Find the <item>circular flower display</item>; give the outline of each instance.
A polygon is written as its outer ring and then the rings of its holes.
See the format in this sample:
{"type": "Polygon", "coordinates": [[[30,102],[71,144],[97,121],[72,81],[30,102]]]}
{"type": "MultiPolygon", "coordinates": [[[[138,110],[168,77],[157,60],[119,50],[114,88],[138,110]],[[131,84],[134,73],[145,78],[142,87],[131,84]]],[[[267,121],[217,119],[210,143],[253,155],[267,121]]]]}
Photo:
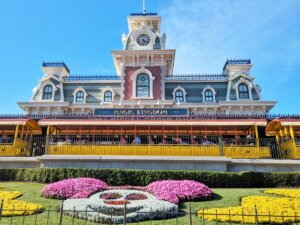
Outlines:
{"type": "Polygon", "coordinates": [[[93,195],[88,198],[82,199],[68,199],[64,201],[64,209],[66,214],[73,216],[78,218],[85,219],[96,222],[109,223],[123,223],[124,214],[124,210],[126,206],[126,216],[127,222],[135,222],[153,219],[168,218],[175,217],[178,211],[178,206],[172,203],[165,201],[159,200],[153,195],[144,191],[132,190],[125,190],[115,189],[113,190],[103,191],[93,195]],[[109,194],[113,195],[118,194],[121,196],[119,199],[107,200],[101,198],[101,196],[109,194]],[[145,196],[147,199],[132,200],[128,199],[128,196],[145,196]],[[73,212],[75,207],[75,213],[73,212]],[[127,203],[125,207],[125,203],[127,203]]]}
{"type": "Polygon", "coordinates": [[[104,182],[100,180],[91,178],[78,178],[74,179],[67,179],[53,183],[50,184],[46,186],[42,189],[42,196],[49,198],[65,199],[68,198],[86,198],[88,197],[95,192],[107,189],[107,184],[104,182]]]}

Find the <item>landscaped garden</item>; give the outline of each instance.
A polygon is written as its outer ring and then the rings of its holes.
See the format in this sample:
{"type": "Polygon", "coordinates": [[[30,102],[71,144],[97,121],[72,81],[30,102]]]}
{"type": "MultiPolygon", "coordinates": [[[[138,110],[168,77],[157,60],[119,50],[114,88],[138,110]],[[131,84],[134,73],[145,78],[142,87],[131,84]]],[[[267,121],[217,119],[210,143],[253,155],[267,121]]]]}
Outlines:
{"type": "Polygon", "coordinates": [[[278,189],[270,188],[212,188],[198,181],[190,180],[159,180],[150,182],[146,185],[113,185],[112,181],[103,180],[95,178],[78,178],[74,179],[63,179],[57,182],[42,183],[26,182],[0,182],[0,199],[4,199],[3,204],[2,216],[0,224],[39,224],[58,224],[61,218],[64,224],[110,224],[123,223],[125,217],[128,224],[164,224],[168,225],[175,224],[190,224],[190,220],[194,224],[204,224],[229,223],[250,224],[270,222],[274,224],[291,223],[298,221],[298,211],[300,211],[300,189],[282,188],[278,189]],[[63,208],[60,207],[63,200],[63,208]]]}

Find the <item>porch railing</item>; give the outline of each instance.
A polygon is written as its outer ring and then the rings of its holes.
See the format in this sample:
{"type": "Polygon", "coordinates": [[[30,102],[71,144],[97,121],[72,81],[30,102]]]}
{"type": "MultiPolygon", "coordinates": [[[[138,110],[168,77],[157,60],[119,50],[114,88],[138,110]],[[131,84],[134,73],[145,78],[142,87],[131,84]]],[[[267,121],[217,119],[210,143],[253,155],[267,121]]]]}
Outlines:
{"type": "Polygon", "coordinates": [[[297,142],[291,139],[280,139],[277,141],[273,138],[263,138],[259,139],[251,138],[233,138],[190,136],[153,135],[151,136],[141,135],[139,141],[136,141],[134,135],[125,135],[123,136],[117,135],[55,135],[54,136],[25,138],[9,138],[0,140],[0,157],[13,157],[18,156],[22,157],[39,156],[46,154],[53,155],[121,155],[144,156],[200,156],[215,157],[242,158],[284,159],[300,159],[300,145],[297,145],[297,142]]]}

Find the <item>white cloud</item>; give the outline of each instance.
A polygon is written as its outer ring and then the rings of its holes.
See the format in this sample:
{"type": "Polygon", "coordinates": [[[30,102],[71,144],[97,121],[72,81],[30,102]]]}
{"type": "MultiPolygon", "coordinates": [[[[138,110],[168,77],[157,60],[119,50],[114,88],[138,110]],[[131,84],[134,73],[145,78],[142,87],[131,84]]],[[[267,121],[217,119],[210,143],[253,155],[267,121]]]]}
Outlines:
{"type": "Polygon", "coordinates": [[[254,61],[258,61],[266,57],[277,62],[281,62],[285,61],[290,62],[289,58],[282,56],[290,50],[283,48],[284,52],[276,52],[276,45],[274,49],[270,48],[269,43],[278,36],[284,35],[284,32],[289,28],[289,24],[284,22],[288,21],[293,14],[289,11],[299,5],[298,1],[263,1],[259,0],[245,1],[226,1],[208,0],[204,1],[194,0],[174,0],[170,3],[168,8],[162,11],[163,29],[168,34],[168,48],[172,48],[176,49],[176,54],[175,73],[192,73],[221,72],[223,65],[227,58],[246,58],[251,57],[254,61]]]}
{"type": "Polygon", "coordinates": [[[187,73],[221,73],[224,64],[227,58],[251,58],[252,62],[254,66],[251,72],[255,79],[256,83],[261,85],[263,92],[263,98],[267,100],[277,100],[279,103],[273,112],[284,113],[296,113],[300,111],[300,105],[295,104],[297,96],[300,96],[300,91],[298,81],[298,75],[300,68],[299,58],[300,58],[300,0],[253,0],[249,1],[243,0],[204,0],[171,0],[166,8],[160,13],[162,17],[162,30],[168,34],[167,48],[171,48],[176,49],[176,57],[174,73],[186,74],[187,73]]]}

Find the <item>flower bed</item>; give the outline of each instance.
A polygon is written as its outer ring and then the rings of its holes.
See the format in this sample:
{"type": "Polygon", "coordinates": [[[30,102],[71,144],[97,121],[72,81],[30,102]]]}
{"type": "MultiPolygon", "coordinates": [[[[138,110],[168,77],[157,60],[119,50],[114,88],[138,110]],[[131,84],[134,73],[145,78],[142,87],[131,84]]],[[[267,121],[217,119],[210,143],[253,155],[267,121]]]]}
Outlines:
{"type": "Polygon", "coordinates": [[[6,216],[25,215],[29,215],[34,214],[37,210],[41,210],[42,206],[37,204],[29,203],[15,199],[23,195],[21,194],[23,193],[16,191],[0,191],[0,199],[3,199],[3,205],[2,216],[6,216]]]}
{"type": "Polygon", "coordinates": [[[151,193],[155,195],[159,200],[163,200],[168,201],[172,203],[177,204],[181,201],[200,200],[206,200],[212,197],[213,192],[210,188],[203,184],[195,181],[189,180],[164,180],[162,181],[157,181],[150,184],[146,187],[146,190],[151,193]]]}
{"type": "Polygon", "coordinates": [[[168,218],[174,217],[178,211],[178,206],[172,203],[165,201],[158,200],[155,196],[151,194],[144,191],[134,190],[126,190],[114,189],[97,193],[93,195],[88,198],[82,199],[68,199],[64,201],[64,209],[66,214],[79,218],[97,222],[113,224],[119,223],[123,223],[124,215],[125,200],[127,202],[126,206],[126,210],[127,214],[126,216],[127,222],[135,222],[153,219],[168,218]],[[121,196],[119,199],[109,200],[109,204],[107,204],[106,200],[100,197],[104,195],[121,196]],[[145,196],[147,199],[133,200],[129,200],[127,196],[145,196]],[[74,213],[74,207],[77,212],[74,213]],[[122,203],[124,204],[117,204],[122,203]]]}
{"type": "Polygon", "coordinates": [[[86,198],[90,196],[92,194],[98,191],[101,191],[107,189],[107,187],[106,183],[102,181],[97,179],[87,178],[78,178],[74,179],[68,179],[53,183],[46,186],[42,189],[42,196],[49,198],[63,199],[72,198],[86,198]]]}
{"type": "Polygon", "coordinates": [[[23,195],[22,194],[22,193],[18,191],[0,191],[0,199],[12,200],[17,198],[23,195]]]}
{"type": "Polygon", "coordinates": [[[300,198],[300,190],[298,189],[267,189],[269,190],[264,190],[264,193],[279,195],[287,197],[300,198]]]}
{"type": "Polygon", "coordinates": [[[126,200],[118,200],[114,201],[108,200],[109,201],[104,201],[105,204],[114,205],[125,205],[130,204],[130,202],[126,200]]]}
{"type": "MultiPolygon", "coordinates": [[[[213,221],[217,220],[221,222],[225,222],[248,223],[255,223],[254,208],[256,206],[258,218],[258,223],[280,223],[287,222],[291,223],[296,221],[295,217],[295,213],[300,210],[300,198],[273,197],[265,196],[250,196],[242,198],[240,206],[224,208],[213,208],[204,210],[204,218],[208,220],[213,221]],[[216,213],[220,215],[216,216],[216,213]],[[241,215],[244,214],[244,216],[241,215]]],[[[202,210],[198,211],[198,217],[203,217],[203,211],[202,210]]],[[[299,218],[296,219],[299,221],[299,218]]]]}
{"type": "Polygon", "coordinates": [[[146,196],[142,194],[132,193],[134,194],[130,194],[126,196],[126,199],[129,200],[143,200],[147,199],[147,196],[146,196]]]}
{"type": "Polygon", "coordinates": [[[110,200],[114,199],[118,199],[122,197],[123,196],[117,193],[106,193],[108,194],[104,194],[100,196],[101,199],[110,200]]]}

